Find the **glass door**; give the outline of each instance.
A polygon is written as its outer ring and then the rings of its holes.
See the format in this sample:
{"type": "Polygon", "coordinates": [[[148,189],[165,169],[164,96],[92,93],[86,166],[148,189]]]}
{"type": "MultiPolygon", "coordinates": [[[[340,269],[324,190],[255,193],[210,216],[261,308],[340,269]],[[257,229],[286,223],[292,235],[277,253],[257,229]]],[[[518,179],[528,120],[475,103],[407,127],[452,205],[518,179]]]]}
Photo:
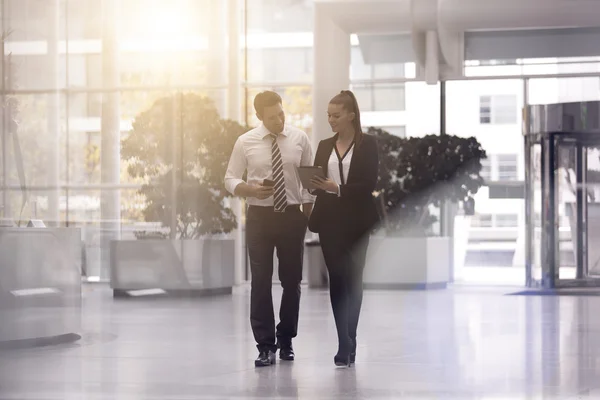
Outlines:
{"type": "Polygon", "coordinates": [[[586,276],[593,279],[600,279],[600,146],[590,143],[588,146],[582,149],[583,162],[582,169],[585,174],[583,182],[582,195],[586,198],[584,210],[584,226],[587,240],[584,243],[584,253],[585,257],[582,257],[582,277],[586,276]]]}
{"type": "Polygon", "coordinates": [[[556,152],[557,157],[556,161],[557,166],[554,172],[555,178],[555,213],[556,223],[555,230],[556,252],[556,265],[555,278],[562,280],[571,280],[582,276],[578,272],[578,266],[582,265],[580,258],[582,253],[578,251],[578,246],[583,243],[579,237],[582,229],[581,212],[583,204],[579,195],[581,176],[578,167],[580,163],[580,146],[573,141],[565,140],[560,140],[556,152]]]}
{"type": "Polygon", "coordinates": [[[576,133],[570,134],[553,134],[556,145],[554,169],[554,189],[553,193],[555,222],[554,230],[555,258],[554,263],[548,264],[552,267],[550,273],[554,278],[554,284],[550,287],[575,287],[600,286],[600,195],[598,185],[600,174],[600,134],[593,135],[576,133]]]}
{"type": "Polygon", "coordinates": [[[527,286],[548,288],[569,287],[600,287],[600,102],[580,102],[529,106],[526,110],[528,117],[524,126],[527,167],[526,213],[527,217],[526,237],[527,241],[527,286]]]}
{"type": "Polygon", "coordinates": [[[526,192],[525,196],[526,236],[526,287],[537,287],[541,286],[542,274],[542,262],[541,258],[542,250],[542,180],[543,172],[542,147],[541,142],[537,141],[533,136],[525,136],[525,157],[527,165],[525,172],[526,192]]]}

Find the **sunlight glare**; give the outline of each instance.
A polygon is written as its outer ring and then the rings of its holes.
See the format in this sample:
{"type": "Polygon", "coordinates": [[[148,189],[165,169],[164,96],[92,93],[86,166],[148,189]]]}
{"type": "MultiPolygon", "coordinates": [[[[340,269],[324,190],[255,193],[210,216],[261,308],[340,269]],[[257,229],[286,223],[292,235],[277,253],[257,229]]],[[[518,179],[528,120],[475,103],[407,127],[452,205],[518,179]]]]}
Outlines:
{"type": "Polygon", "coordinates": [[[191,35],[190,28],[190,12],[180,5],[163,3],[161,7],[155,5],[154,7],[146,7],[141,9],[137,17],[131,21],[133,26],[131,32],[135,39],[140,40],[157,40],[161,41],[179,39],[183,37],[191,35]]]}
{"type": "Polygon", "coordinates": [[[151,6],[140,8],[128,26],[128,34],[122,42],[121,47],[123,51],[144,52],[169,52],[198,51],[206,48],[206,39],[194,33],[194,29],[191,16],[193,13],[185,3],[179,2],[168,3],[164,2],[153,2],[151,6]]]}

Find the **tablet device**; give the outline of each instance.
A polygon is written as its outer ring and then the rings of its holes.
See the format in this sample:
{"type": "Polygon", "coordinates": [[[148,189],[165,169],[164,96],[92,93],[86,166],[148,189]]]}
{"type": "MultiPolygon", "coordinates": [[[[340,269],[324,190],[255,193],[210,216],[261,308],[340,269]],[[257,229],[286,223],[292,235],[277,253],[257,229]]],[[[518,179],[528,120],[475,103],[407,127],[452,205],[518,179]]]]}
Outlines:
{"type": "Polygon", "coordinates": [[[316,175],[325,178],[324,172],[320,166],[301,166],[296,168],[297,173],[302,184],[305,189],[316,189],[316,187],[310,182],[312,178],[316,175]]]}

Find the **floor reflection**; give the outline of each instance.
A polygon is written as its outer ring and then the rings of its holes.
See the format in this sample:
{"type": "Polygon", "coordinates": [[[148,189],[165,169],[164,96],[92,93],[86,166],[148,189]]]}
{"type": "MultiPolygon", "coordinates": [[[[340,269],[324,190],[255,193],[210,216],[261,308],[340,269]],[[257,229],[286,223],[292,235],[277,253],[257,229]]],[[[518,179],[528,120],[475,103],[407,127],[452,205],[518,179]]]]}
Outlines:
{"type": "MultiPolygon", "coordinates": [[[[338,345],[327,292],[303,289],[299,334],[294,342],[297,358],[294,362],[278,361],[275,366],[257,369],[253,365],[256,351],[249,326],[248,287],[237,288],[232,296],[161,301],[113,301],[107,287],[91,286],[84,289],[83,338],[78,345],[33,349],[0,354],[0,398],[115,399],[211,398],[330,399],[461,398],[470,399],[565,399],[600,397],[600,317],[595,310],[600,307],[600,296],[505,296],[519,289],[457,287],[446,290],[420,292],[366,291],[360,324],[356,365],[349,369],[336,369],[332,360],[338,345]],[[110,335],[111,340],[97,340],[110,335]]],[[[274,299],[280,298],[280,289],[274,286],[274,299]]]]}

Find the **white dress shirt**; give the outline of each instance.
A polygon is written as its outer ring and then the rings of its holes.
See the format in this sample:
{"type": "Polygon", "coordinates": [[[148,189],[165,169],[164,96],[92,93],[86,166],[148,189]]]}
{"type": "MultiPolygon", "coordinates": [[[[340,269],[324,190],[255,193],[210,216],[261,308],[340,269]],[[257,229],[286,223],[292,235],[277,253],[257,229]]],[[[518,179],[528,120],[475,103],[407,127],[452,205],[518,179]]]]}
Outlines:
{"type": "MultiPolygon", "coordinates": [[[[345,156],[342,153],[340,156],[344,157],[342,162],[343,182],[340,173],[340,161],[337,154],[335,146],[332,150],[330,157],[328,161],[328,172],[329,178],[333,180],[338,186],[345,184],[347,180],[354,149],[354,144],[352,144],[350,148],[347,152],[345,156]]],[[[339,191],[338,193],[333,193],[339,195],[339,191]]]]}
{"type": "MultiPolygon", "coordinates": [[[[272,161],[272,141],[269,131],[262,125],[247,132],[239,137],[234,146],[225,177],[225,188],[234,195],[236,186],[243,182],[242,177],[247,169],[247,185],[261,185],[264,179],[273,180],[272,161]]],[[[309,139],[306,133],[301,130],[286,124],[282,132],[276,137],[282,158],[284,178],[288,205],[298,205],[304,203],[314,203],[314,198],[302,186],[296,172],[295,166],[311,166],[313,161],[313,154],[309,139]]],[[[273,206],[273,196],[263,200],[256,198],[247,198],[247,204],[261,206],[273,206]]]]}

